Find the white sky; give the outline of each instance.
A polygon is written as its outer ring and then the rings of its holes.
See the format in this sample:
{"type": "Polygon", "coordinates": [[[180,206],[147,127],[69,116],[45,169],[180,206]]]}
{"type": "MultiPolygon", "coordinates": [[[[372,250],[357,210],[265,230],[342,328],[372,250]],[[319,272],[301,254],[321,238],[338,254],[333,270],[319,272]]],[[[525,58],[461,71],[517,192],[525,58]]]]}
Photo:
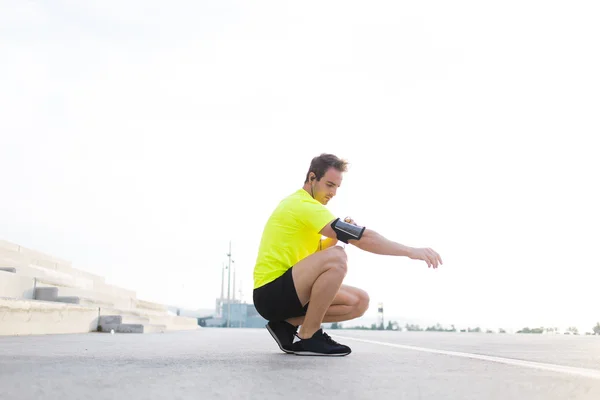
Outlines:
{"type": "Polygon", "coordinates": [[[182,1],[47,2],[0,1],[0,238],[74,261],[73,266],[106,276],[108,282],[136,290],[140,298],[195,308],[211,308],[220,293],[222,267],[230,238],[243,298],[251,303],[253,264],[264,223],[279,200],[301,186],[311,157],[330,151],[352,162],[331,209],[404,244],[436,248],[446,264],[436,272],[422,262],[374,255],[349,247],[349,273],[345,283],[365,288],[371,295],[370,317],[376,316],[378,302],[384,302],[386,316],[425,318],[444,322],[499,325],[582,325],[588,329],[600,318],[598,307],[599,146],[593,136],[599,133],[600,88],[599,7],[596,2],[512,1],[497,3],[467,1],[393,2],[182,1]]]}

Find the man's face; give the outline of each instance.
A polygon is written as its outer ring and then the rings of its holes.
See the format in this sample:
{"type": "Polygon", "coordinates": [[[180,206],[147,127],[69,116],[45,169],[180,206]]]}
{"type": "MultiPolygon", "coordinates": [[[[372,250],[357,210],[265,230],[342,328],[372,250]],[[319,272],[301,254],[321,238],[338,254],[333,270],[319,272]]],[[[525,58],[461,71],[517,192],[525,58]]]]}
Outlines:
{"type": "Polygon", "coordinates": [[[337,190],[340,186],[342,181],[342,172],[334,168],[330,167],[323,176],[320,181],[313,181],[314,188],[313,193],[315,199],[325,205],[336,195],[337,190]]]}

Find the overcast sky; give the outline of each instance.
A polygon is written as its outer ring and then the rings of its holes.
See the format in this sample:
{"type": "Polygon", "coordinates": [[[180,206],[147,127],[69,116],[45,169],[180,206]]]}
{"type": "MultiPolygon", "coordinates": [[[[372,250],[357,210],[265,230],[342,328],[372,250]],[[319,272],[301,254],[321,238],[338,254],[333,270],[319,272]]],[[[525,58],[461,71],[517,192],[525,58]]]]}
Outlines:
{"type": "Polygon", "coordinates": [[[221,291],[221,271],[231,239],[239,288],[245,301],[252,302],[252,272],[263,225],[280,199],[301,187],[312,156],[331,151],[352,164],[330,209],[407,246],[430,246],[441,254],[445,264],[434,272],[422,262],[374,255],[350,247],[347,283],[367,289],[372,299],[366,316],[376,317],[378,302],[383,302],[386,316],[413,317],[448,322],[497,325],[590,325],[600,319],[598,307],[599,178],[598,144],[600,99],[599,7],[596,2],[508,1],[497,3],[472,1],[384,2],[191,1],[45,2],[1,0],[0,9],[0,238],[71,260],[74,267],[102,275],[108,282],[136,290],[140,298],[192,308],[211,308],[221,291]]]}

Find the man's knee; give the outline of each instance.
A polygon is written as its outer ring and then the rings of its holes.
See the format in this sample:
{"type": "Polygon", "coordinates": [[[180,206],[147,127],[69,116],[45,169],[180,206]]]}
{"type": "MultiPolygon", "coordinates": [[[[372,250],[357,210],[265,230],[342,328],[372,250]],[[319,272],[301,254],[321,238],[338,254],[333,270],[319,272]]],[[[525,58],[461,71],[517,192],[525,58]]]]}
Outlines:
{"type": "Polygon", "coordinates": [[[365,314],[369,307],[370,299],[368,293],[363,290],[359,290],[357,294],[359,299],[357,305],[356,304],[357,312],[359,317],[365,314]]]}
{"type": "Polygon", "coordinates": [[[335,269],[345,276],[347,272],[347,255],[344,248],[338,246],[334,246],[328,249],[327,248],[328,253],[328,257],[327,262],[328,269],[335,269]]]}

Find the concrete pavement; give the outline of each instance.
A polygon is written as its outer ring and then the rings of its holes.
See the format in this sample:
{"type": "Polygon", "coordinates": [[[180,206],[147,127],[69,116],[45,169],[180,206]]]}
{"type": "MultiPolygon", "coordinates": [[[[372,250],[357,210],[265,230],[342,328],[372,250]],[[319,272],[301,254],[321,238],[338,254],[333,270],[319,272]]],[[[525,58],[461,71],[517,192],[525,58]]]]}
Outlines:
{"type": "Polygon", "coordinates": [[[600,378],[594,378],[594,370],[600,375],[600,337],[544,337],[537,335],[504,335],[332,330],[327,332],[352,347],[353,353],[346,357],[301,357],[282,353],[265,329],[231,329],[206,328],[198,330],[140,335],[96,333],[13,337],[0,337],[0,397],[4,400],[52,398],[71,399],[280,399],[513,399],[542,400],[575,399],[600,399],[600,378]],[[508,359],[536,361],[591,371],[592,377],[425,351],[424,349],[445,350],[470,354],[501,356],[508,359]]]}

